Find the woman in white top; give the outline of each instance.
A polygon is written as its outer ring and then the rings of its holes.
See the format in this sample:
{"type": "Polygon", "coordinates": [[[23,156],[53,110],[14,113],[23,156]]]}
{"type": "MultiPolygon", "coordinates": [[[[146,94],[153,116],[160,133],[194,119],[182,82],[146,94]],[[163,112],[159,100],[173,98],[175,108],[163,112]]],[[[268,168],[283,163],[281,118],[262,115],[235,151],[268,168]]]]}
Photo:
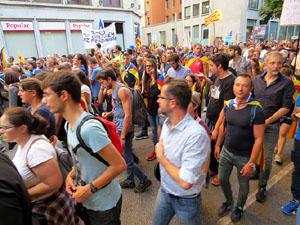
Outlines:
{"type": "Polygon", "coordinates": [[[31,198],[33,209],[33,215],[43,224],[46,220],[48,225],[53,224],[57,225],[70,224],[76,224],[74,214],[74,208],[75,204],[69,206],[66,212],[60,204],[62,202],[70,202],[68,194],[64,192],[62,175],[57,160],[56,151],[43,134],[45,134],[48,124],[45,119],[38,115],[32,115],[29,111],[22,107],[17,107],[13,108],[7,108],[1,118],[1,127],[0,131],[6,141],[11,142],[15,142],[19,145],[13,161],[23,179],[31,198]]]}
{"type": "Polygon", "coordinates": [[[79,78],[81,85],[81,93],[88,106],[88,109],[86,110],[84,109],[85,111],[90,112],[91,110],[92,96],[90,87],[90,83],[88,78],[82,70],[78,70],[80,71],[75,72],[76,76],[79,78]]]}

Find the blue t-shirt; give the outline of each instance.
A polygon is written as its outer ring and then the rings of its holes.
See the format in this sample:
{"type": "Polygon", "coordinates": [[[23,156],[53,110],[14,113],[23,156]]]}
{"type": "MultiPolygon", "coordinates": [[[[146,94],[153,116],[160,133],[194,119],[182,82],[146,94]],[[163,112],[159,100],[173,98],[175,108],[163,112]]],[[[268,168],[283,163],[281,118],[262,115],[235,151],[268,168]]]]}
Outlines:
{"type": "Polygon", "coordinates": [[[92,93],[92,95],[94,100],[98,98],[99,90],[100,92],[101,85],[98,80],[95,80],[95,78],[98,73],[98,72],[102,69],[98,66],[94,68],[90,79],[95,82],[91,85],[92,93]]]}
{"type": "MultiPolygon", "coordinates": [[[[300,140],[300,127],[298,122],[298,125],[295,136],[295,139],[300,140]]],[[[299,107],[300,107],[300,94],[299,94],[296,100],[296,105],[294,106],[299,107]]]]}
{"type": "MultiPolygon", "coordinates": [[[[90,183],[102,175],[107,168],[107,166],[94,157],[90,155],[87,151],[82,148],[78,148],[76,155],[71,151],[73,159],[75,163],[76,179],[76,185],[84,185],[90,183]]],[[[121,196],[121,189],[118,181],[116,178],[111,181],[111,183],[104,188],[99,190],[90,196],[83,204],[87,208],[96,211],[101,211],[108,210],[116,206],[117,203],[121,196]]],[[[84,141],[86,145],[92,149],[95,154],[100,151],[111,142],[104,127],[99,121],[93,120],[87,120],[81,128],[81,136],[84,141]]],[[[65,128],[67,132],[67,141],[70,149],[74,149],[79,143],[76,136],[76,132],[77,128],[81,121],[84,117],[91,114],[84,111],[77,122],[76,127],[72,130],[70,130],[70,126],[66,123],[65,128]]]]}

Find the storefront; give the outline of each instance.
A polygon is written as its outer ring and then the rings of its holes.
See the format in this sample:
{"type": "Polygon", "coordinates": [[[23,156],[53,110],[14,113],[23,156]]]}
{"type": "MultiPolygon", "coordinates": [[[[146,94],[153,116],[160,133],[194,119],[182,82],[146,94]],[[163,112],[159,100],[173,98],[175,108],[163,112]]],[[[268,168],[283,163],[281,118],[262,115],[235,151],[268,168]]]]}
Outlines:
{"type": "Polygon", "coordinates": [[[71,37],[73,53],[75,54],[78,53],[84,54],[82,53],[87,53],[87,51],[84,47],[84,44],[81,29],[83,27],[89,29],[93,29],[92,24],[93,23],[84,23],[74,22],[70,22],[71,37]]]}

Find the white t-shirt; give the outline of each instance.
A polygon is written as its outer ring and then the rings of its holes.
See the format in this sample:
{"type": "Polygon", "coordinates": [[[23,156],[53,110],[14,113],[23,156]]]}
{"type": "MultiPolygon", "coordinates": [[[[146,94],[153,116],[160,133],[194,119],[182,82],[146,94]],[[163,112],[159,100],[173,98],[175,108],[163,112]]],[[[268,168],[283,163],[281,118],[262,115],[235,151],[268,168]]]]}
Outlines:
{"type": "MultiPolygon", "coordinates": [[[[57,156],[55,150],[48,140],[44,135],[32,135],[28,142],[26,144],[22,150],[19,145],[15,155],[12,161],[15,165],[18,171],[22,177],[27,188],[28,189],[40,183],[39,178],[34,174],[31,171],[26,164],[26,154],[28,161],[29,167],[32,168],[36,166],[53,158],[57,159],[57,156]],[[38,138],[42,138],[46,140],[39,140],[34,143],[31,147],[27,155],[28,148],[32,142],[38,138]]],[[[36,197],[31,197],[32,201],[36,201],[50,196],[54,192],[52,192],[45,195],[36,197]]]]}
{"type": "Polygon", "coordinates": [[[89,94],[89,110],[91,110],[92,96],[91,90],[90,89],[87,85],[83,84],[81,87],[81,92],[82,94],[85,93],[89,94]]]}

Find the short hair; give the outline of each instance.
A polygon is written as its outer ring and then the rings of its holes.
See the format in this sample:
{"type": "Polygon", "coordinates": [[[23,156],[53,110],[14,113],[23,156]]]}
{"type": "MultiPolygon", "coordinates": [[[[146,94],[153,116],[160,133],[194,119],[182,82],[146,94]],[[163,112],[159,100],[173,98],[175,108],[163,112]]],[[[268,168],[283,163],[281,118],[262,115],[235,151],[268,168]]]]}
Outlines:
{"type": "Polygon", "coordinates": [[[96,65],[97,65],[97,61],[95,57],[91,57],[89,60],[89,63],[96,65]]]}
{"type": "Polygon", "coordinates": [[[18,74],[14,71],[10,70],[10,71],[4,73],[4,79],[6,84],[9,85],[14,83],[19,82],[19,78],[18,74]]]}
{"type": "Polygon", "coordinates": [[[228,68],[229,62],[229,58],[227,54],[223,53],[219,53],[215,54],[209,59],[217,66],[221,65],[224,70],[227,70],[228,68]]]}
{"type": "MultiPolygon", "coordinates": [[[[133,55],[133,49],[127,49],[127,53],[130,55],[133,55]]],[[[124,54],[125,54],[125,53],[124,52],[124,54]]]]}
{"type": "Polygon", "coordinates": [[[41,81],[35,78],[27,78],[20,81],[20,87],[25,91],[30,91],[34,90],[36,91],[39,98],[42,99],[43,95],[43,92],[41,88],[41,81]]]}
{"type": "Polygon", "coordinates": [[[252,87],[253,86],[253,82],[252,78],[249,74],[245,73],[242,73],[238,75],[237,76],[236,78],[240,77],[247,78],[250,80],[250,86],[252,87]]]}
{"type": "Polygon", "coordinates": [[[15,72],[24,74],[24,73],[23,69],[19,66],[15,65],[13,65],[9,68],[11,69],[15,72]]]}
{"type": "Polygon", "coordinates": [[[115,45],[115,49],[116,47],[120,52],[122,49],[123,48],[119,45],[115,45]]]}
{"type": "Polygon", "coordinates": [[[60,95],[63,90],[67,91],[71,96],[74,102],[79,103],[80,103],[81,97],[81,85],[79,79],[75,76],[73,72],[66,70],[60,70],[62,71],[55,72],[51,75],[46,77],[46,79],[42,82],[41,86],[42,90],[43,90],[49,87],[50,88],[59,95],[60,95]]]}
{"type": "Polygon", "coordinates": [[[276,51],[272,51],[270,52],[265,54],[264,58],[264,62],[266,62],[267,63],[270,56],[274,56],[275,55],[280,56],[282,60],[282,64],[284,59],[284,58],[282,54],[280,52],[276,51]]]}
{"type": "Polygon", "coordinates": [[[72,70],[72,65],[70,63],[66,62],[65,62],[61,64],[56,68],[59,70],[72,70]]]}
{"type": "Polygon", "coordinates": [[[123,55],[123,57],[126,56],[126,57],[130,57],[129,53],[125,52],[123,55]]]}
{"type": "Polygon", "coordinates": [[[240,46],[236,45],[231,45],[230,44],[229,49],[231,49],[238,52],[238,53],[241,57],[242,52],[242,48],[241,50],[240,46]]]}
{"type": "Polygon", "coordinates": [[[40,73],[36,74],[34,78],[38,79],[38,80],[42,81],[48,76],[52,74],[53,73],[49,72],[41,71],[40,73]]]}
{"type": "Polygon", "coordinates": [[[7,57],[10,58],[11,58],[14,63],[14,57],[12,56],[7,57]]]}
{"type": "Polygon", "coordinates": [[[53,62],[55,66],[56,64],[57,66],[57,61],[54,57],[50,56],[51,57],[47,57],[47,60],[49,60],[53,62]]]}
{"type": "Polygon", "coordinates": [[[98,43],[95,45],[99,48],[101,48],[101,44],[99,43],[98,43]]]}
{"type": "Polygon", "coordinates": [[[180,58],[178,54],[173,54],[168,58],[168,62],[175,61],[176,63],[180,61],[180,58]]]}
{"type": "Polygon", "coordinates": [[[193,50],[196,46],[198,46],[202,47],[202,44],[198,43],[197,43],[192,46],[193,50]]]}
{"type": "Polygon", "coordinates": [[[266,49],[266,48],[265,44],[261,43],[263,44],[260,44],[260,46],[262,49],[266,49]]]}
{"type": "Polygon", "coordinates": [[[43,64],[44,64],[44,60],[45,59],[41,58],[36,59],[38,60],[43,64]]]}
{"type": "Polygon", "coordinates": [[[115,71],[111,68],[105,68],[101,70],[100,70],[96,76],[96,80],[103,79],[101,80],[106,80],[107,82],[109,76],[113,81],[116,81],[117,77],[115,71]]]}
{"type": "Polygon", "coordinates": [[[191,100],[192,92],[186,80],[182,79],[178,79],[169,77],[170,78],[167,78],[164,84],[167,87],[166,92],[167,97],[171,97],[175,99],[179,107],[184,110],[187,110],[189,104],[191,100]]]}

